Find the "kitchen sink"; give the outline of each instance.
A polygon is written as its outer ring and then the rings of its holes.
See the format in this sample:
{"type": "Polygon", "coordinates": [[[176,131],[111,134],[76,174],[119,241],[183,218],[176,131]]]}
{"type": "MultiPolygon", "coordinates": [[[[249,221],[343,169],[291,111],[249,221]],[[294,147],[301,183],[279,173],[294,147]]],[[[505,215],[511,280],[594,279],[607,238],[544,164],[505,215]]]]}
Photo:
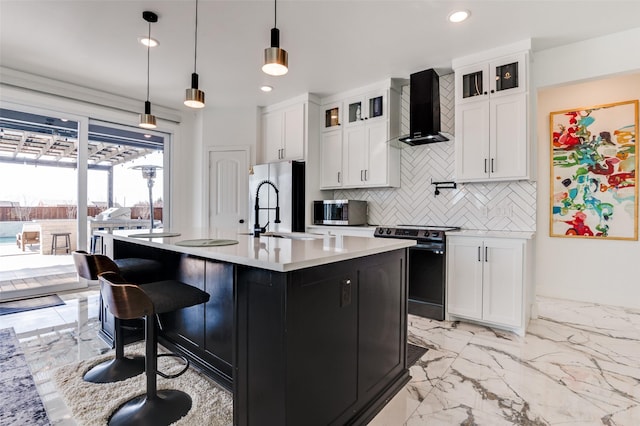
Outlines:
{"type": "Polygon", "coordinates": [[[299,232],[266,232],[260,235],[262,236],[276,238],[280,238],[296,240],[308,240],[323,239],[324,235],[320,234],[309,233],[299,232]]]}

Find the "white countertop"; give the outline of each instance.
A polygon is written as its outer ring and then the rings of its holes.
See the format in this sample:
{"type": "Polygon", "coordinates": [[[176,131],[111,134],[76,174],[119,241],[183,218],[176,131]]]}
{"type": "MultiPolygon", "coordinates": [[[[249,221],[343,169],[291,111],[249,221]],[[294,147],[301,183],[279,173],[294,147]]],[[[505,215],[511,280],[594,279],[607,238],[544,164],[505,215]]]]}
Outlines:
{"type": "Polygon", "coordinates": [[[121,230],[110,232],[97,232],[107,238],[131,242],[143,245],[206,258],[281,272],[291,271],[405,248],[417,244],[412,240],[375,238],[347,236],[326,236],[311,240],[295,240],[262,236],[258,238],[240,233],[235,230],[218,229],[208,230],[201,229],[181,230],[168,230],[158,229],[153,232],[180,232],[180,237],[140,238],[128,237],[132,234],[139,234],[149,230],[121,230]],[[175,245],[180,241],[198,239],[228,239],[237,240],[239,244],[214,247],[188,247],[175,245]]]}
{"type": "Polygon", "coordinates": [[[502,238],[527,239],[533,239],[535,236],[535,232],[525,231],[507,231],[485,230],[481,230],[463,229],[461,230],[451,231],[447,231],[445,235],[450,236],[477,237],[483,238],[487,237],[502,238]]]}

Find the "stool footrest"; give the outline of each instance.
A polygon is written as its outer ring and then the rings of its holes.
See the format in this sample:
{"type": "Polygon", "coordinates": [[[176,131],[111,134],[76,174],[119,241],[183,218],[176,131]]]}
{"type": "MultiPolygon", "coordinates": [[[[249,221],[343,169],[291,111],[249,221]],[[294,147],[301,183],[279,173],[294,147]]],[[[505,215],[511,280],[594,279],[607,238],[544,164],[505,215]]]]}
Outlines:
{"type": "Polygon", "coordinates": [[[184,363],[184,368],[177,373],[173,374],[166,374],[162,372],[158,369],[157,374],[164,378],[171,379],[179,377],[187,371],[190,365],[189,360],[185,357],[181,355],[173,353],[166,354],[158,354],[157,356],[158,358],[163,357],[173,357],[181,359],[184,363]]]}

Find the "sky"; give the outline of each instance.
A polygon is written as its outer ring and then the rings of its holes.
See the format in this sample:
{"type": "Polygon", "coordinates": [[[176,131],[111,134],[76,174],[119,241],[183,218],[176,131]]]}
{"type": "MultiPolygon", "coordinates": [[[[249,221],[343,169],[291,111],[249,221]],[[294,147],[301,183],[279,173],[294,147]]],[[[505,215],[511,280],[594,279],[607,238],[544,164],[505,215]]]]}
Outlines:
{"type": "MultiPolygon", "coordinates": [[[[72,169],[16,164],[0,163],[0,201],[11,201],[30,206],[37,205],[41,202],[46,205],[73,204],[77,203],[77,183],[76,170],[72,169]]],[[[153,153],[143,158],[114,167],[114,203],[129,207],[139,202],[148,202],[148,192],[147,181],[143,178],[141,170],[130,170],[133,165],[163,165],[162,153],[153,153]]],[[[107,173],[103,171],[88,171],[88,205],[95,203],[107,203],[107,173]]],[[[154,201],[162,197],[163,191],[163,178],[160,170],[154,182],[153,191],[154,201]]]]}

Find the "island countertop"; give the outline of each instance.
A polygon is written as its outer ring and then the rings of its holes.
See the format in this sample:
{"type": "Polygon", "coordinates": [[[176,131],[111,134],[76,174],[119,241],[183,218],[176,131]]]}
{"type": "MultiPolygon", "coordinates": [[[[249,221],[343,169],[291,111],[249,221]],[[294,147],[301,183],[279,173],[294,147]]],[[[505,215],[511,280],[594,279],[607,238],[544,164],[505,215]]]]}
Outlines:
{"type": "MultiPolygon", "coordinates": [[[[147,230],[117,230],[110,233],[103,231],[96,232],[103,237],[181,253],[189,254],[209,259],[222,261],[280,272],[285,272],[342,261],[409,247],[415,245],[414,240],[372,238],[345,236],[325,236],[319,235],[310,239],[301,239],[279,238],[271,236],[261,236],[257,238],[235,230],[225,229],[190,229],[188,230],[175,230],[181,235],[172,237],[130,237],[133,235],[148,232],[147,230]],[[177,245],[185,240],[222,239],[237,240],[238,244],[208,247],[177,245]]],[[[165,233],[170,231],[159,229],[153,233],[165,233]]]]}

